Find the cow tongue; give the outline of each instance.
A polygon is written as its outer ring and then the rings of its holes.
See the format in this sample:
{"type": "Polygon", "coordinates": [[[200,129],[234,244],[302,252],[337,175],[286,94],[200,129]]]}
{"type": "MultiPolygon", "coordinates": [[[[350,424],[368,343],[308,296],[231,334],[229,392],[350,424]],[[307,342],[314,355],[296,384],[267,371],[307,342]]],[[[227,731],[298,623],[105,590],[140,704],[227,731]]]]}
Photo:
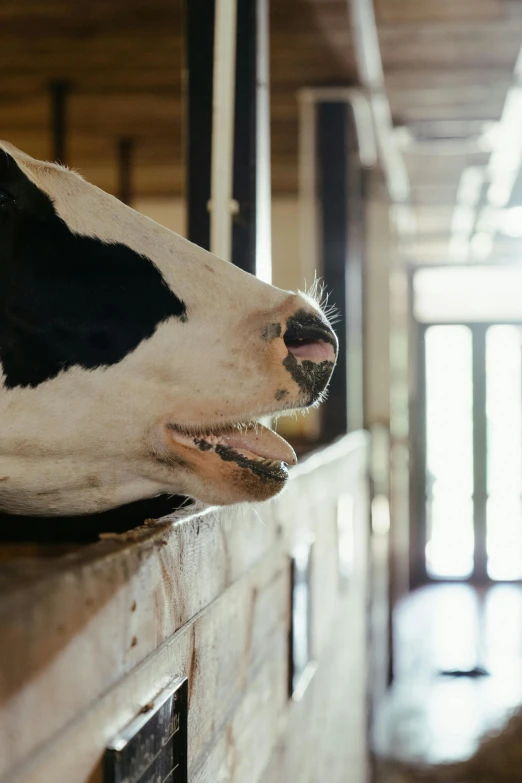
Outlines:
{"type": "MultiPolygon", "coordinates": [[[[215,436],[217,441],[221,444],[236,450],[247,451],[261,458],[284,462],[291,465],[295,465],[297,461],[295,453],[291,446],[281,437],[264,425],[258,424],[247,428],[215,436]]],[[[214,438],[208,438],[209,442],[213,442],[214,438]]]]}

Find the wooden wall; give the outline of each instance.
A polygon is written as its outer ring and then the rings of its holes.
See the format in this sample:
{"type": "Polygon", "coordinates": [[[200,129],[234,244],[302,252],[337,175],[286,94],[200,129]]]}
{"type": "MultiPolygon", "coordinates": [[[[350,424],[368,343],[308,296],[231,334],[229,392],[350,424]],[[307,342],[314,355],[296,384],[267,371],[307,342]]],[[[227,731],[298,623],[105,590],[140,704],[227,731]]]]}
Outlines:
{"type": "MultiPolygon", "coordinates": [[[[116,147],[119,138],[131,136],[134,140],[133,189],[136,198],[178,197],[184,193],[184,133],[185,113],[183,95],[185,79],[184,6],[189,0],[98,0],[72,3],[68,0],[4,0],[0,5],[0,68],[3,76],[0,91],[0,136],[38,159],[51,157],[49,82],[66,79],[71,89],[68,111],[68,164],[99,187],[115,194],[118,190],[116,147]]],[[[346,0],[329,0],[317,6],[309,0],[281,0],[270,4],[271,137],[273,189],[276,194],[296,194],[297,190],[298,107],[296,93],[303,86],[354,83],[356,76],[346,0]],[[332,52],[332,36],[343,53],[332,52]]]]}
{"type": "Polygon", "coordinates": [[[101,759],[107,742],[178,675],[189,678],[188,759],[190,783],[255,783],[259,781],[302,783],[364,783],[367,779],[367,732],[368,538],[367,436],[356,432],[308,459],[295,470],[287,492],[270,504],[209,511],[174,522],[158,522],[121,537],[114,535],[62,557],[6,559],[0,567],[0,779],[1,783],[102,783],[101,759]],[[300,703],[289,699],[290,555],[294,547],[310,535],[316,538],[312,548],[312,647],[318,668],[300,703]],[[347,580],[340,580],[338,564],[338,524],[342,525],[354,558],[347,580]]]}

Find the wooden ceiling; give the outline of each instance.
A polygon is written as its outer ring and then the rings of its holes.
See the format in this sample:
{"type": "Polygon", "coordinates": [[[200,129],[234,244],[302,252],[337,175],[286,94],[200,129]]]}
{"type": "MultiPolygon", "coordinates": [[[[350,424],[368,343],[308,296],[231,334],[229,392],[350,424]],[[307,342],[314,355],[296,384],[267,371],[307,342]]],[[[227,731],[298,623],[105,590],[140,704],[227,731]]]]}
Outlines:
{"type": "MultiPolygon", "coordinates": [[[[27,0],[5,0],[0,5],[0,73],[0,135],[39,159],[51,157],[49,81],[66,79],[71,82],[67,163],[107,191],[117,192],[116,148],[119,137],[128,136],[135,138],[134,191],[136,196],[163,196],[183,193],[183,116],[182,79],[183,61],[183,0],[27,0]]],[[[346,0],[325,0],[318,5],[304,0],[272,0],[271,21],[272,136],[274,192],[295,192],[297,185],[297,89],[314,84],[349,83],[355,81],[355,67],[352,55],[346,0]],[[332,52],[329,39],[333,34],[345,54],[340,58],[332,52]]]]}
{"type": "Polygon", "coordinates": [[[480,138],[486,128],[500,119],[508,88],[513,82],[513,71],[522,43],[522,2],[514,0],[374,0],[386,86],[395,125],[405,130],[399,131],[398,140],[403,139],[403,151],[412,187],[412,197],[417,219],[417,236],[407,251],[409,260],[416,263],[447,261],[451,224],[460,177],[464,169],[471,166],[487,166],[491,152],[483,148],[480,138]]]}
{"type": "MultiPolygon", "coordinates": [[[[136,197],[180,195],[183,190],[183,0],[24,0],[5,0],[0,5],[0,72],[0,138],[6,138],[36,157],[51,157],[49,82],[54,79],[70,80],[68,163],[109,192],[117,192],[116,145],[122,135],[135,138],[134,190],[136,197]]],[[[418,231],[407,250],[407,259],[414,262],[446,261],[457,190],[462,172],[469,166],[487,167],[491,153],[480,144],[484,129],[499,121],[522,41],[522,1],[511,0],[374,0],[385,82],[396,130],[408,171],[418,231]]],[[[349,13],[349,0],[271,0],[271,91],[272,179],[275,194],[297,192],[298,107],[296,93],[303,86],[358,84],[349,13]]],[[[497,237],[497,253],[522,254],[521,245],[497,237]]],[[[522,181],[514,196],[522,198],[522,181]]]]}
{"type": "Polygon", "coordinates": [[[298,109],[297,92],[302,87],[344,85],[357,84],[357,73],[347,4],[347,0],[271,0],[271,45],[270,50],[271,86],[271,119],[272,175],[274,193],[297,192],[298,109]]]}

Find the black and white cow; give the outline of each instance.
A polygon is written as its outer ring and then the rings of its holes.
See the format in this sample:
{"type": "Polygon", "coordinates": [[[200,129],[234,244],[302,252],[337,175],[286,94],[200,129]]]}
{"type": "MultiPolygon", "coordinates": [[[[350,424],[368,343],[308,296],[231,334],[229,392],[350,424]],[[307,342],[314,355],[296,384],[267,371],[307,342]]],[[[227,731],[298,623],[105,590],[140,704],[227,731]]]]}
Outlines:
{"type": "Polygon", "coordinates": [[[308,297],[279,290],[262,282],[141,215],[61,166],[37,161],[6,143],[0,143],[0,511],[15,514],[50,516],[94,513],[165,493],[185,494],[208,503],[225,504],[270,498],[282,488],[295,453],[281,437],[255,422],[262,416],[309,406],[321,399],[334,365],[338,343],[324,315],[308,297]]]}

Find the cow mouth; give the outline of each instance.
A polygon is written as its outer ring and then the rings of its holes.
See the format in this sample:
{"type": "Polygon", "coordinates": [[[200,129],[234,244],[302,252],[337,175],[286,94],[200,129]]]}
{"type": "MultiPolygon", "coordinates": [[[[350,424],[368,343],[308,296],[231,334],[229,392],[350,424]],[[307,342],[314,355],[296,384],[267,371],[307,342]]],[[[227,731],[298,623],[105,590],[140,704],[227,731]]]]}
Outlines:
{"type": "Polygon", "coordinates": [[[288,477],[288,467],[297,463],[295,452],[285,440],[270,429],[259,423],[242,424],[209,431],[192,431],[169,424],[172,439],[185,447],[196,449],[205,453],[214,453],[225,462],[233,462],[243,469],[247,469],[261,479],[284,483],[288,477]]]}

